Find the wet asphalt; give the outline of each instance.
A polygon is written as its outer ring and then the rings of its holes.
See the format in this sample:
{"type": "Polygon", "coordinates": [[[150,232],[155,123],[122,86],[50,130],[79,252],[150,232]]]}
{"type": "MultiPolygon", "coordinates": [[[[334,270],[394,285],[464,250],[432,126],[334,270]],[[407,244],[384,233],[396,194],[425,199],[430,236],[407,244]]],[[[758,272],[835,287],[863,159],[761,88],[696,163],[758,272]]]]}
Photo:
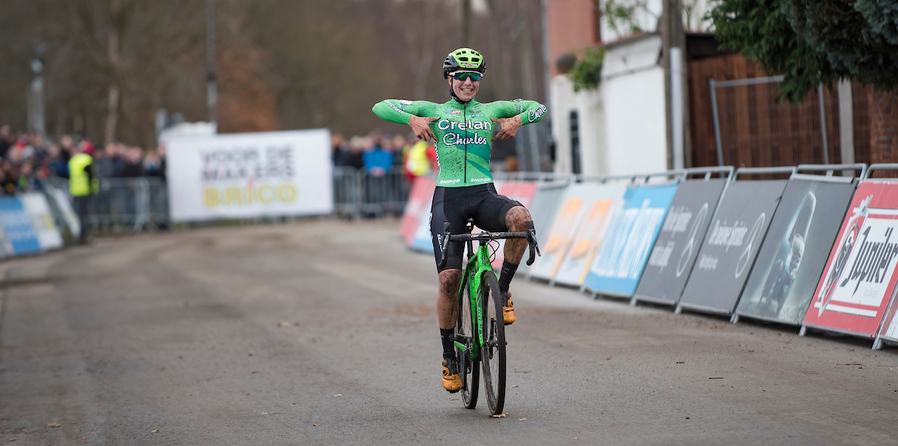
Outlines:
{"type": "Polygon", "coordinates": [[[519,321],[508,328],[508,391],[505,418],[488,418],[484,396],[475,410],[464,409],[458,394],[447,394],[440,385],[440,346],[435,307],[436,275],[432,256],[407,250],[398,237],[398,220],[357,221],[307,220],[283,225],[211,228],[97,239],[93,245],[0,262],[0,444],[43,445],[93,444],[97,445],[564,444],[707,445],[730,444],[895,444],[898,440],[894,412],[898,406],[898,349],[872,351],[870,341],[815,333],[799,338],[798,328],[745,321],[735,324],[713,316],[673,313],[671,309],[582,294],[576,290],[529,280],[520,272],[512,286],[519,321]]]}

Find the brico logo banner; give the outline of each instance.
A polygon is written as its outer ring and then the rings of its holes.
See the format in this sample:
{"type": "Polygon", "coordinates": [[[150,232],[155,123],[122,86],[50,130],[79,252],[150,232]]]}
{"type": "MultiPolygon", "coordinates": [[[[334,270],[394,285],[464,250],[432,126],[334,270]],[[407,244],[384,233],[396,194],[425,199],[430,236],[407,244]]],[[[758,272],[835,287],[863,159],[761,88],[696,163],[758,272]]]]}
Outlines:
{"type": "Polygon", "coordinates": [[[204,206],[210,208],[225,206],[235,206],[250,205],[254,203],[271,204],[276,202],[289,203],[297,199],[297,190],[293,180],[295,171],[293,153],[288,145],[276,145],[268,147],[216,148],[200,152],[203,164],[202,174],[204,206]]]}
{"type": "Polygon", "coordinates": [[[299,131],[222,135],[175,139],[169,142],[168,159],[168,181],[170,210],[173,220],[201,220],[217,218],[252,218],[264,216],[280,216],[326,214],[333,211],[333,189],[332,166],[330,159],[329,134],[326,130],[299,131]]]}

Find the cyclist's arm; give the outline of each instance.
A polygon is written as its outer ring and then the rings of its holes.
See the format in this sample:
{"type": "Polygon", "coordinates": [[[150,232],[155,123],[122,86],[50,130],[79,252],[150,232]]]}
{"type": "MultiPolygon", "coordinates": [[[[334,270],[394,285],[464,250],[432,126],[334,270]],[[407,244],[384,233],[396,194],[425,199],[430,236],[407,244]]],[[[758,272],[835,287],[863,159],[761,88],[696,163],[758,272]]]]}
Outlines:
{"type": "Polygon", "coordinates": [[[428,112],[434,108],[434,104],[427,101],[413,101],[392,99],[388,99],[377,103],[373,106],[372,111],[380,118],[387,121],[402,124],[409,124],[409,119],[413,116],[417,116],[421,117],[428,116],[428,112]]]}
{"type": "Polygon", "coordinates": [[[501,101],[493,102],[488,105],[491,117],[497,119],[510,118],[516,116],[520,118],[521,125],[531,124],[537,122],[542,118],[546,111],[546,107],[539,102],[519,99],[511,101],[501,101]]]}
{"type": "Polygon", "coordinates": [[[434,140],[435,136],[429,124],[438,118],[434,116],[436,104],[426,101],[413,101],[389,99],[376,103],[372,110],[378,117],[385,120],[401,124],[408,124],[419,139],[426,140],[434,140]]]}
{"type": "Polygon", "coordinates": [[[514,137],[518,129],[523,125],[533,123],[539,121],[545,113],[547,107],[535,101],[524,101],[519,99],[514,101],[500,101],[489,104],[488,108],[490,112],[491,119],[500,126],[500,130],[494,137],[494,139],[502,140],[514,137]]]}

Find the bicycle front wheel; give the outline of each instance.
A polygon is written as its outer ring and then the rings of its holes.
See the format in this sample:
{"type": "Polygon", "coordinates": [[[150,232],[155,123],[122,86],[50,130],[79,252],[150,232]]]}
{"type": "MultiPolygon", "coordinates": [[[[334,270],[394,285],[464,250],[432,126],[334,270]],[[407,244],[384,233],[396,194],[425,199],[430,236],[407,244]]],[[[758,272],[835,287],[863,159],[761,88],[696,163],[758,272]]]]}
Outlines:
{"type": "Polygon", "coordinates": [[[485,390],[491,414],[497,415],[502,412],[504,405],[506,385],[506,345],[504,328],[503,305],[498,283],[495,273],[491,271],[485,271],[482,276],[481,285],[483,312],[483,322],[484,344],[482,348],[481,360],[483,367],[485,390]]]}
{"type": "Polygon", "coordinates": [[[469,282],[465,281],[458,308],[458,313],[454,336],[454,341],[456,345],[456,353],[458,360],[459,371],[462,381],[462,398],[464,406],[469,409],[475,409],[478,398],[480,371],[480,359],[473,359],[473,354],[475,331],[469,282]]]}

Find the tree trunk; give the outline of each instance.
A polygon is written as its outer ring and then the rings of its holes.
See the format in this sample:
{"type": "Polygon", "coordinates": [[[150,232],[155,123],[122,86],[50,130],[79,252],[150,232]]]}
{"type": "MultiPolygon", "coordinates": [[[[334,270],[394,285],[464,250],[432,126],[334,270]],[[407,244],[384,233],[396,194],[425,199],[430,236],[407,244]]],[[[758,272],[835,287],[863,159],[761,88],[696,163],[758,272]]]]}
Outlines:
{"type": "Polygon", "coordinates": [[[498,0],[487,0],[487,4],[489,9],[492,24],[489,28],[492,53],[490,66],[489,70],[495,73],[494,78],[498,80],[492,84],[496,87],[496,93],[497,99],[505,100],[511,99],[508,94],[509,89],[508,84],[509,80],[505,68],[503,51],[504,47],[500,25],[502,20],[496,2],[498,0]]]}
{"type": "Polygon", "coordinates": [[[461,31],[462,37],[462,42],[464,47],[471,47],[471,20],[472,16],[471,11],[471,0],[463,0],[462,3],[461,31]]]}
{"type": "MultiPolygon", "coordinates": [[[[119,78],[121,61],[120,52],[120,32],[114,20],[108,31],[108,49],[107,56],[110,69],[109,83],[107,97],[107,115],[105,124],[104,139],[103,143],[113,142],[116,138],[116,132],[119,114],[120,94],[119,78]]],[[[121,10],[121,4],[120,0],[112,0],[110,4],[110,16],[115,17],[119,15],[121,10]]]]}

